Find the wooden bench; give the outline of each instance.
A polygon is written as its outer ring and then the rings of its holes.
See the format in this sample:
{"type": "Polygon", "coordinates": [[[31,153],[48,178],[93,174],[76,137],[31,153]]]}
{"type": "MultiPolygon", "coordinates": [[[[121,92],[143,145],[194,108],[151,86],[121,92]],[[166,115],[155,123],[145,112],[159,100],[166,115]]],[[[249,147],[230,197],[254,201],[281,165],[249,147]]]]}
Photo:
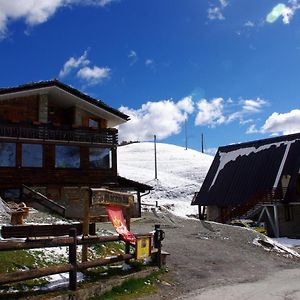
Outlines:
{"type": "MultiPolygon", "coordinates": [[[[161,264],[162,266],[166,265],[166,261],[167,257],[168,256],[171,254],[165,251],[161,251],[161,264]]],[[[157,248],[153,248],[151,251],[151,257],[154,261],[156,256],[156,255],[158,251],[158,249],[157,248]]]]}

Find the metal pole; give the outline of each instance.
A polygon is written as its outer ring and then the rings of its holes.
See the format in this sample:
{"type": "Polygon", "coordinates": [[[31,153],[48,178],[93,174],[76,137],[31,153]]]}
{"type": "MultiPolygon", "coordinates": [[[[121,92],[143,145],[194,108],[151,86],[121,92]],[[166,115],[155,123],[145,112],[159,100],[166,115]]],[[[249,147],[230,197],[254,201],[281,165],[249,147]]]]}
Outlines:
{"type": "Polygon", "coordinates": [[[201,150],[203,154],[204,152],[204,143],[203,132],[201,135],[201,150]]]}
{"type": "Polygon", "coordinates": [[[185,150],[187,150],[187,122],[185,119],[185,150]]]}
{"type": "Polygon", "coordinates": [[[156,143],[156,135],[154,135],[154,148],[155,162],[155,179],[157,179],[157,158],[156,143]]]}
{"type": "Polygon", "coordinates": [[[157,264],[160,269],[161,267],[161,239],[159,235],[160,235],[160,225],[156,224],[155,226],[154,239],[154,248],[157,248],[156,261],[157,264]]]}

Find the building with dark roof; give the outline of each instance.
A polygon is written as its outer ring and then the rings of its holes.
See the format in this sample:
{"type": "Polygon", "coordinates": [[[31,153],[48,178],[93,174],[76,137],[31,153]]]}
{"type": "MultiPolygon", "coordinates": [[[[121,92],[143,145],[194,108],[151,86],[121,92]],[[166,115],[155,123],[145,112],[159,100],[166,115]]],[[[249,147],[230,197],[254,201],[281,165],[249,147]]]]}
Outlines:
{"type": "Polygon", "coordinates": [[[106,187],[112,189],[127,189],[140,193],[150,189],[151,187],[117,176],[117,160],[118,130],[114,127],[128,121],[129,117],[116,109],[73,88],[57,80],[51,80],[25,84],[20,86],[0,89],[0,196],[5,200],[13,199],[26,201],[28,196],[33,196],[29,189],[23,188],[26,186],[53,200],[65,208],[65,214],[70,217],[80,217],[83,211],[82,198],[88,197],[87,188],[95,188],[106,187]]]}
{"type": "Polygon", "coordinates": [[[269,228],[269,232],[275,236],[286,235],[300,235],[300,133],[226,146],[219,148],[201,188],[192,201],[192,205],[199,205],[200,217],[207,215],[207,219],[222,222],[227,222],[234,218],[244,218],[255,217],[260,221],[266,221],[269,228]]]}

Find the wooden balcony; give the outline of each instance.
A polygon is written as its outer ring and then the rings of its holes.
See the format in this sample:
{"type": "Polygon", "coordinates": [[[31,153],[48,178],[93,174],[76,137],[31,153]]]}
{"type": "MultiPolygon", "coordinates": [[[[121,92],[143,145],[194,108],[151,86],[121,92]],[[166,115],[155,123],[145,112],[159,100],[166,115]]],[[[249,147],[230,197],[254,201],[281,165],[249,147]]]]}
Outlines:
{"type": "Polygon", "coordinates": [[[0,124],[0,138],[4,137],[20,139],[30,139],[48,141],[61,141],[70,142],[93,143],[108,144],[113,145],[117,145],[118,141],[118,133],[117,129],[113,128],[101,129],[79,128],[73,128],[70,126],[55,126],[51,124],[46,124],[32,125],[20,123],[13,124],[9,123],[10,124],[0,124]]]}

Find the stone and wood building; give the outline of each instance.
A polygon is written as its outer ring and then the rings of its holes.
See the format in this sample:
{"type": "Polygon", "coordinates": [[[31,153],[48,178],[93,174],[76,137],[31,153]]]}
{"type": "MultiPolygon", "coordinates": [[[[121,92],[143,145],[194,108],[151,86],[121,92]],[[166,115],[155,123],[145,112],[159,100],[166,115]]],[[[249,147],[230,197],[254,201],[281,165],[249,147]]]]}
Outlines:
{"type": "Polygon", "coordinates": [[[46,206],[69,217],[81,217],[83,209],[83,200],[89,197],[89,188],[99,188],[103,187],[117,190],[136,192],[136,215],[140,214],[141,194],[153,189],[149,186],[118,176],[117,169],[117,158],[118,130],[114,127],[129,120],[128,116],[104,103],[89,96],[57,80],[52,80],[26,84],[21,86],[0,89],[0,196],[5,200],[25,201],[30,202],[37,206],[46,206]],[[60,205],[65,210],[59,210],[60,205]]]}

